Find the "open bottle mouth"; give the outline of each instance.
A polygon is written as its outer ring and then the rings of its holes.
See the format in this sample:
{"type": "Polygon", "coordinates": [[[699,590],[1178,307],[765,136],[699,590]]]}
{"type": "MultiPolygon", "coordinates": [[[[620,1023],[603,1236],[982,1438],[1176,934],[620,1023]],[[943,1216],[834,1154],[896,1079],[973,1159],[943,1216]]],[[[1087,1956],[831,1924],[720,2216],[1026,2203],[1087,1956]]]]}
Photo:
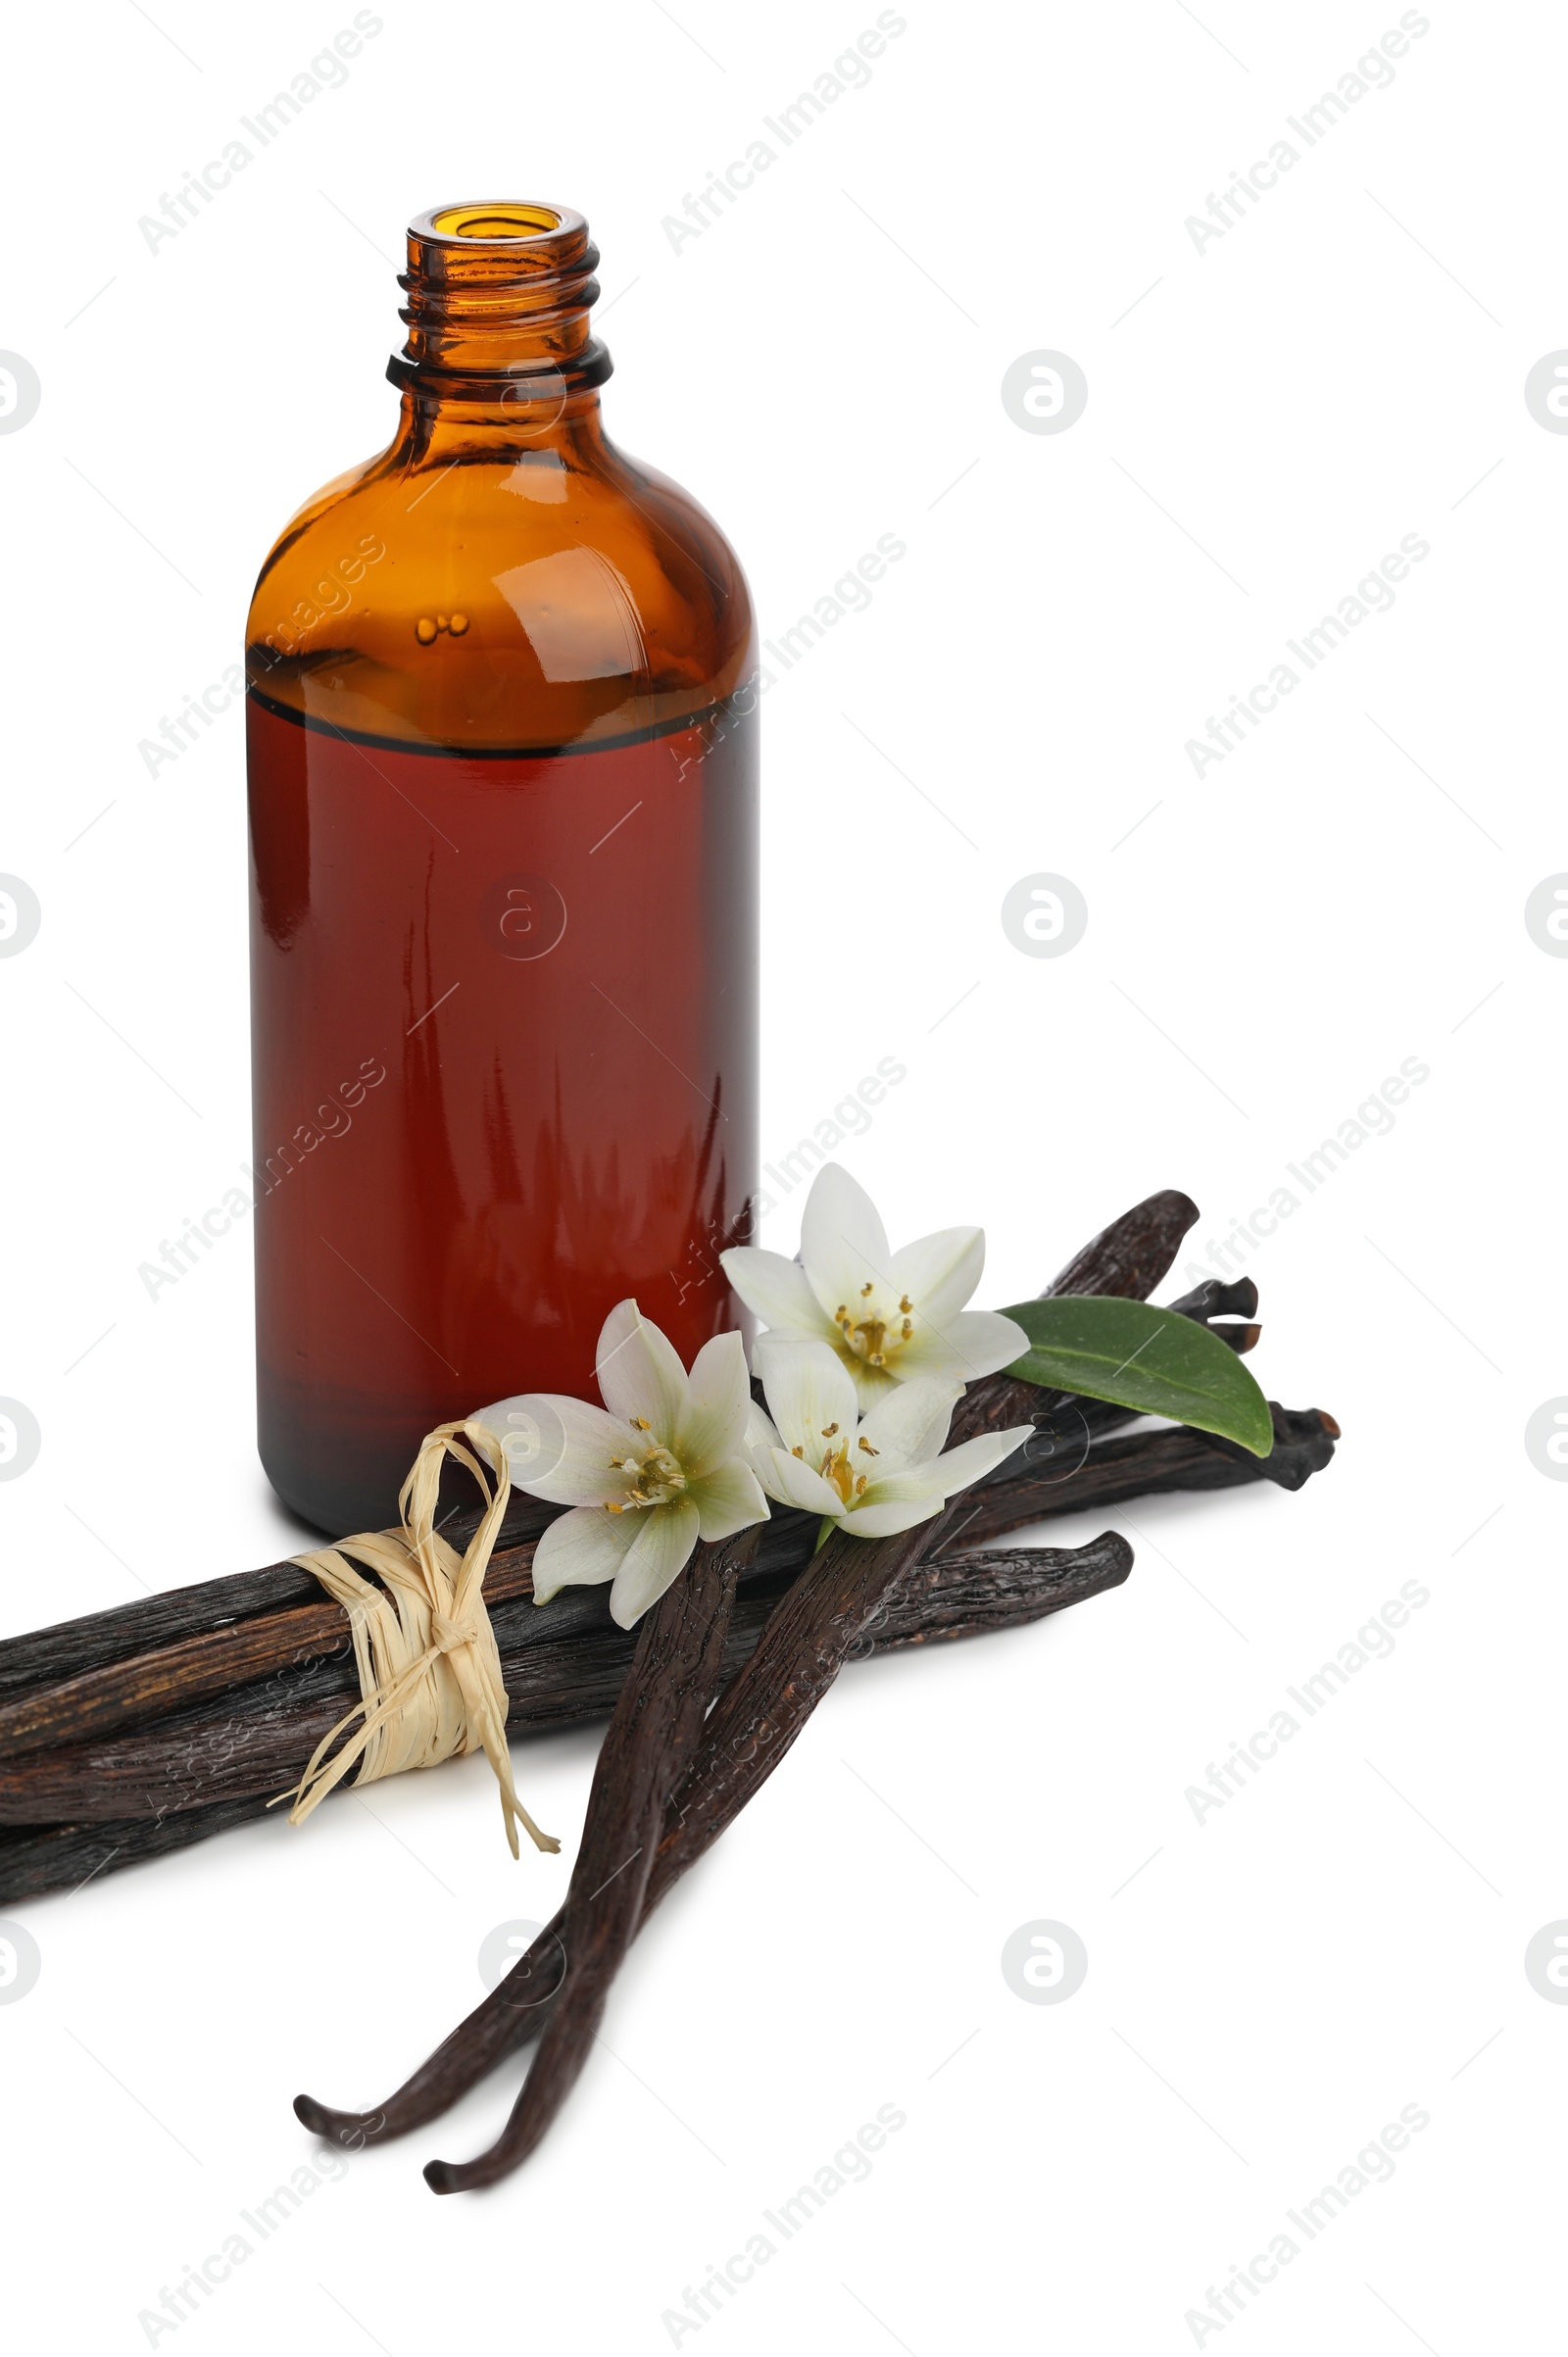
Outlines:
{"type": "Polygon", "coordinates": [[[595,274],[599,257],[581,213],[544,201],[505,199],[442,205],[419,214],[408,227],[408,270],[398,279],[408,298],[401,315],[410,331],[404,353],[389,362],[388,375],[399,387],[439,400],[527,405],[535,380],[541,399],[561,400],[603,383],[612,371],[608,352],[589,332],[588,314],[600,291],[595,274]]]}
{"type": "Polygon", "coordinates": [[[574,227],[586,229],[581,216],[541,203],[506,201],[440,207],[416,219],[408,234],[473,241],[517,243],[574,227]]]}

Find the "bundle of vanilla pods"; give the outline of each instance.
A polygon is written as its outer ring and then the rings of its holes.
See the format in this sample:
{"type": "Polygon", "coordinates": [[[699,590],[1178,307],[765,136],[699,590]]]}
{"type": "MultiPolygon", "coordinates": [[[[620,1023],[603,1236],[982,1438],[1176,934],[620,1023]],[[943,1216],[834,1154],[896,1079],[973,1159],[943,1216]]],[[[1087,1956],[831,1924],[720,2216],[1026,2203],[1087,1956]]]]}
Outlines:
{"type": "MultiPolygon", "coordinates": [[[[191,1586],[0,1643],[0,1905],[66,1890],[264,1815],[360,1694],[349,1621],[305,1568],[286,1562],[191,1586]]],[[[1036,1436],[906,1548],[909,1558],[854,1651],[858,1655],[1024,1624],[1122,1583],[1132,1566],[1131,1548],[1112,1532],[1077,1549],[997,1549],[991,1542],[1025,1525],[1162,1491],[1217,1490],[1263,1480],[1294,1491],[1330,1460],[1339,1428],[1325,1412],[1270,1406],[1276,1440],[1266,1459],[1187,1426],[1151,1427],[1124,1408],[1010,1383],[1010,1420],[1033,1422],[1036,1436]]],[[[611,1714],[638,1642],[610,1619],[607,1589],[565,1589],[543,1610],[532,1599],[533,1544],[560,1509],[514,1494],[484,1585],[510,1703],[509,1738],[611,1714]]],[[[1197,1207],[1168,1191],[1146,1200],[1089,1244],[1050,1290],[1109,1292],[1144,1300],[1166,1274],[1197,1207]]],[[[811,1560],[818,1537],[815,1517],[775,1510],[740,1578],[724,1640],[723,1676],[736,1677],[811,1560]]],[[[1210,1283],[1170,1305],[1245,1352],[1257,1342],[1255,1286],[1210,1283]]],[[[461,1550],[477,1518],[470,1509],[450,1514],[441,1529],[461,1550]]]]}

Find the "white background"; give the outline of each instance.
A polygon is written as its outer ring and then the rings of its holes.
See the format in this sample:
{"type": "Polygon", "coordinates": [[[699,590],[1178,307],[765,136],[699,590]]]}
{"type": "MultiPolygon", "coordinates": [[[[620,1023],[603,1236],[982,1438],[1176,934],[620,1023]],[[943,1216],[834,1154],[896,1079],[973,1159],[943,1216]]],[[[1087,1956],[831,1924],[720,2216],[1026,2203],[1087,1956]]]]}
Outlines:
{"type": "MultiPolygon", "coordinates": [[[[845,1155],[902,1241],[961,1219],[987,1225],[989,1305],[1034,1291],[1103,1219],[1161,1184],[1204,1205],[1178,1278],[1408,1057],[1431,1077],[1248,1261],[1262,1288],[1264,1388],[1342,1420],[1342,1454],[1307,1490],[1139,1503],[1126,1588],[1037,1629],[850,1670],[775,1779],[637,1945],[584,2082],[536,2160],[493,2195],[434,2202],[417,2164],[487,2143],[514,2092],[513,2066],[431,2132],[354,2160],[159,2348],[670,2347],[663,2316],[884,2103],[908,2115],[875,2164],[681,2347],[846,2350],[1493,2351],[1554,2332],[1565,2013],[1526,1982],[1526,1940],[1568,1911],[1557,1796],[1562,1492],[1526,1458],[1526,1418],[1568,1387],[1560,1337],[1560,1010],[1568,969],[1526,935],[1525,897],[1567,863],[1560,723],[1565,441],[1527,413],[1526,371],[1568,339],[1560,199],[1564,22],[1546,8],[1436,6],[1395,72],[1309,149],[1285,127],[1398,23],[1398,7],[1139,0],[1111,11],[914,5],[871,74],[678,253],[660,224],[874,22],[873,5],[622,0],[588,11],[390,6],[354,66],[177,237],[150,251],[136,223],[350,22],[349,6],[100,5],[13,30],[4,343],[39,371],[39,414],[0,445],[10,683],[0,864],[40,898],[38,939],[0,968],[8,1077],[1,1390],[39,1418],[38,1461],[0,1491],[0,1627],[11,1631],[278,1555],[299,1539],[253,1455],[249,1238],[240,1230],[154,1304],[135,1273],[249,1159],[241,724],[236,711],[154,781],[136,747],[236,659],[251,581],[279,524],[317,484],[389,439],[401,227],[429,203],[511,194],[579,206],[602,248],[610,432],[694,490],[734,538],[774,637],[888,532],[908,555],[766,698],[764,1154],[788,1151],[884,1056],[908,1073],[845,1155]],[[1184,1794],[1410,1579],[1431,1600],[1246,1791],[1199,1823],[1184,1794]],[[1237,751],[1197,777],[1184,748],[1409,533],[1431,554],[1237,751]],[[1237,2320],[1200,2336],[1188,2313],[1409,2104],[1431,2125],[1237,2320]],[[1091,920],[1070,956],[1024,958],[1001,930],[1004,892],[1038,870],[1073,878],[1091,920]],[[1022,2004],[999,1968],[1006,1936],[1039,1917],[1078,1930],[1090,1974],[1067,2003],[1022,2004]],[[1008,365],[1043,348],[1079,362],[1090,402],[1067,433],[1022,432],[1000,398],[1008,365]],[[1184,222],[1284,135],[1300,161],[1200,253],[1184,222]]],[[[518,1786],[565,1851],[510,1863],[482,1760],[234,1836],[22,1912],[43,1954],[38,1986],[0,2014],[7,2325],[17,2347],[144,2348],[139,2317],[308,2154],[289,2097],[381,2095],[481,1993],[475,1952],[498,1921],[550,1915],[565,1888],[598,1733],[517,1745],[518,1786]]]]}

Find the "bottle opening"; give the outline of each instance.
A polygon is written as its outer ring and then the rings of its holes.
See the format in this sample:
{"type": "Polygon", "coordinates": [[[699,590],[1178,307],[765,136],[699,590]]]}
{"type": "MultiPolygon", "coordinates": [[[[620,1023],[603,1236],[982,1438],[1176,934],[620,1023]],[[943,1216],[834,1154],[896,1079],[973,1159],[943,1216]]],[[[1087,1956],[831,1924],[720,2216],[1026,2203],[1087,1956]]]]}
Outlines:
{"type": "Polygon", "coordinates": [[[515,241],[554,232],[564,226],[565,215],[546,205],[505,202],[441,208],[428,217],[428,226],[437,235],[490,241],[515,241]]]}

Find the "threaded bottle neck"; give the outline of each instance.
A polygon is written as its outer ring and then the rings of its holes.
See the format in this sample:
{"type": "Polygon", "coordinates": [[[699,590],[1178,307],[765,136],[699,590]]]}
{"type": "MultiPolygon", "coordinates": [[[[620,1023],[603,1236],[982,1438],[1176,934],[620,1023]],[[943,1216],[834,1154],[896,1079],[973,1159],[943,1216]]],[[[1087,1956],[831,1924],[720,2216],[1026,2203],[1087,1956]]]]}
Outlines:
{"type": "Polygon", "coordinates": [[[398,279],[408,299],[400,314],[410,332],[403,353],[388,362],[390,381],[418,398],[528,408],[556,403],[605,382],[612,369],[609,352],[589,331],[589,310],[601,292],[594,274],[599,258],[582,216],[561,206],[506,200],[438,207],[417,217],[408,230],[408,269],[398,279]]]}

